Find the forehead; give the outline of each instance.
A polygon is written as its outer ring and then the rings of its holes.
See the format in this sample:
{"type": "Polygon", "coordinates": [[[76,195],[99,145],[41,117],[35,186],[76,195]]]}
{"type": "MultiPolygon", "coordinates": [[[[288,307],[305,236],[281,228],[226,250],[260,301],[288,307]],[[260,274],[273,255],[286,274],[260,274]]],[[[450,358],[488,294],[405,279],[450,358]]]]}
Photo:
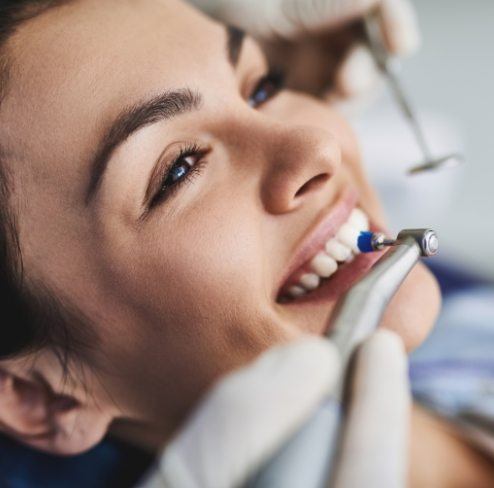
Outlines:
{"type": "Polygon", "coordinates": [[[191,81],[208,79],[207,72],[212,69],[210,61],[212,56],[220,56],[224,34],[222,28],[183,3],[175,0],[80,0],[52,10],[23,26],[9,45],[13,65],[10,90],[2,110],[2,118],[8,118],[8,133],[3,134],[12,147],[21,148],[27,153],[19,156],[48,156],[45,152],[49,147],[49,157],[54,158],[54,151],[74,157],[74,147],[89,151],[96,137],[121,109],[154,92],[173,87],[181,87],[191,81]]]}

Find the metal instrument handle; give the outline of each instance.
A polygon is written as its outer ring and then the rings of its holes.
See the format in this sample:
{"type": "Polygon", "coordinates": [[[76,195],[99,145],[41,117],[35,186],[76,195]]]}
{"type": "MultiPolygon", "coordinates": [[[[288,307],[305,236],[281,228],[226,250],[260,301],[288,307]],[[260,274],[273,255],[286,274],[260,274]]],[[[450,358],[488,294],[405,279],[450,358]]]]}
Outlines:
{"type": "MultiPolygon", "coordinates": [[[[330,396],[327,401],[303,427],[245,486],[251,488],[327,488],[333,462],[339,442],[341,419],[341,402],[345,383],[343,378],[330,396]]],[[[421,250],[415,239],[411,237],[403,240],[401,244],[389,250],[365,277],[347,293],[334,314],[333,326],[329,335],[341,352],[342,370],[345,370],[355,349],[379,324],[387,305],[407,275],[420,258],[421,250]]]]}

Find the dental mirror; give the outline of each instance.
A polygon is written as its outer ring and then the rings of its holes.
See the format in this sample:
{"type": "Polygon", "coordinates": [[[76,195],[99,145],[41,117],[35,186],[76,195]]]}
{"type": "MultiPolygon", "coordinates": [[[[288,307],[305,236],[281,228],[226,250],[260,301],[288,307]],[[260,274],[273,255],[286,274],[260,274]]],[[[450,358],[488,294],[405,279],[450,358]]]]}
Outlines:
{"type": "Polygon", "coordinates": [[[394,73],[390,65],[390,58],[382,39],[378,18],[376,13],[370,13],[364,20],[364,25],[366,36],[366,40],[371,53],[378,68],[383,74],[388,82],[395,99],[403,114],[409,123],[411,129],[423,155],[424,162],[414,166],[407,171],[407,175],[413,175],[428,171],[457,167],[465,162],[464,155],[457,153],[451,153],[438,158],[433,157],[426,140],[424,134],[413,109],[398,78],[394,73]]]}
{"type": "Polygon", "coordinates": [[[456,153],[452,153],[452,154],[444,156],[440,158],[430,160],[422,164],[413,167],[408,170],[406,174],[412,175],[427,171],[442,169],[456,168],[465,162],[462,154],[456,153]]]}

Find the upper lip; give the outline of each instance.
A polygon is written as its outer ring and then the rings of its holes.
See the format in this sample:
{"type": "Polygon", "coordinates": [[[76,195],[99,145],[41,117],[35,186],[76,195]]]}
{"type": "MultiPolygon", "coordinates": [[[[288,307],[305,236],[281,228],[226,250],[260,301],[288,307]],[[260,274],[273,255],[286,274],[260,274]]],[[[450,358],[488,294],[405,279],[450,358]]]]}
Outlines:
{"type": "Polygon", "coordinates": [[[328,240],[335,236],[338,230],[348,218],[351,212],[356,205],[358,200],[358,192],[353,188],[344,188],[336,202],[330,207],[329,212],[325,211],[324,213],[309,230],[304,233],[305,237],[300,244],[296,246],[296,250],[288,263],[277,288],[278,295],[286,282],[292,275],[296,271],[302,266],[320,250],[328,240]]]}

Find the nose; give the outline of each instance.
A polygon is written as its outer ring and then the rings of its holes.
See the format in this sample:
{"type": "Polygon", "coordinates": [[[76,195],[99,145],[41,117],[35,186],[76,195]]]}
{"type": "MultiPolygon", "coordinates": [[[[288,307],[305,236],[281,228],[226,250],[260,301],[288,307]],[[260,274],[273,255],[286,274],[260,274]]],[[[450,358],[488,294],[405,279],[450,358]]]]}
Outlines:
{"type": "Polygon", "coordinates": [[[341,149],[333,135],[324,130],[307,126],[292,126],[272,125],[266,135],[266,165],[261,186],[261,196],[265,209],[272,214],[281,214],[294,211],[301,206],[309,199],[313,198],[326,189],[328,181],[334,176],[341,164],[341,149]]]}

